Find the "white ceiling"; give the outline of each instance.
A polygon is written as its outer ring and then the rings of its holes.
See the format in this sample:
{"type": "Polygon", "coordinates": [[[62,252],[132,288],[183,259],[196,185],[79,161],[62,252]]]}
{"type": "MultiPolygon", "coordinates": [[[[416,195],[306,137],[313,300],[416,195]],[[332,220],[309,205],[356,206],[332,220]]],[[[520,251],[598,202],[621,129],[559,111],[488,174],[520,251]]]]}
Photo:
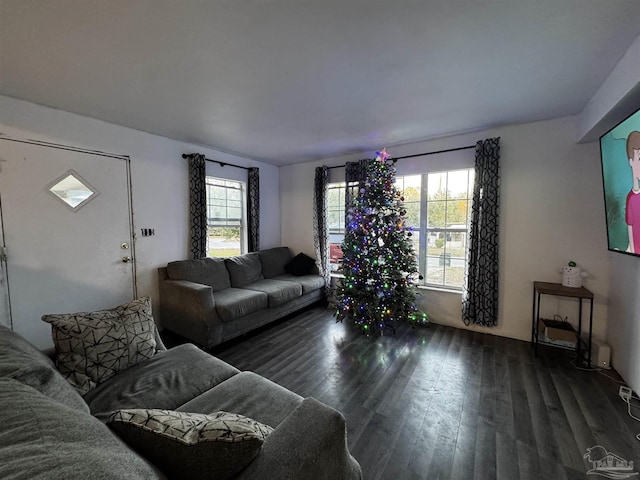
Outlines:
{"type": "Polygon", "coordinates": [[[421,1],[331,0],[0,0],[0,94],[22,99],[149,132],[281,165],[499,126],[578,114],[640,32],[640,0],[425,0],[421,1]]]}

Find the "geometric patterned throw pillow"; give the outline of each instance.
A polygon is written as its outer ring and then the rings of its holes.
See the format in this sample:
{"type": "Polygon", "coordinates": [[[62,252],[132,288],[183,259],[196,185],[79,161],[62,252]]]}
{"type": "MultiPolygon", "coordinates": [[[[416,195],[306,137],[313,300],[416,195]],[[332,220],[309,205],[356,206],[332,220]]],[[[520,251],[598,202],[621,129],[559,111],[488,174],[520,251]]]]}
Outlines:
{"type": "Polygon", "coordinates": [[[56,352],[56,364],[59,371],[77,390],[83,396],[99,384],[119,372],[153,356],[156,352],[157,345],[155,340],[156,328],[151,309],[151,301],[149,297],[144,297],[111,309],[92,312],[82,312],[66,314],[51,314],[42,316],[42,320],[52,325],[52,336],[56,352]]]}
{"type": "Polygon", "coordinates": [[[128,444],[151,462],[170,478],[209,479],[229,479],[245,468],[258,453],[266,437],[272,432],[273,428],[241,415],[221,411],[210,415],[155,409],[130,409],[113,412],[107,421],[107,425],[128,444]]]}

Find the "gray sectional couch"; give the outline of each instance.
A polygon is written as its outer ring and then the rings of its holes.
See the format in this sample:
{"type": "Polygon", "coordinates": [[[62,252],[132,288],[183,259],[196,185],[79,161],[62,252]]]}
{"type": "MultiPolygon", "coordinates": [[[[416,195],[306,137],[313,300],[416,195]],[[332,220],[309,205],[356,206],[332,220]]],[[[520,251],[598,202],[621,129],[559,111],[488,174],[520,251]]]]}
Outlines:
{"type": "Polygon", "coordinates": [[[171,262],[167,266],[158,269],[160,286],[160,322],[161,326],[195,343],[209,348],[248,332],[325,298],[325,283],[314,265],[307,270],[295,268],[296,262],[302,255],[294,257],[288,247],[278,247],[229,258],[209,258],[171,262]]]}
{"type": "MultiPolygon", "coordinates": [[[[13,331],[0,326],[0,479],[48,479],[83,480],[189,478],[288,479],[361,479],[360,467],[347,450],[345,420],[339,412],[311,398],[303,398],[268,380],[250,372],[243,372],[189,344],[166,350],[159,341],[152,357],[120,371],[81,396],[59,372],[49,358],[13,331]],[[137,452],[146,445],[131,446],[103,422],[122,409],[164,409],[176,412],[211,415],[215,412],[224,411],[246,416],[262,424],[269,433],[261,442],[257,455],[230,477],[220,476],[210,477],[206,465],[216,468],[231,461],[228,457],[212,458],[211,445],[204,443],[197,447],[197,461],[172,458],[172,448],[159,450],[153,445],[147,451],[160,455],[165,465],[168,461],[179,474],[164,476],[168,471],[137,452]],[[196,466],[204,468],[204,475],[195,476],[189,471],[196,466]]],[[[177,449],[190,449],[170,439],[177,449]]]]}

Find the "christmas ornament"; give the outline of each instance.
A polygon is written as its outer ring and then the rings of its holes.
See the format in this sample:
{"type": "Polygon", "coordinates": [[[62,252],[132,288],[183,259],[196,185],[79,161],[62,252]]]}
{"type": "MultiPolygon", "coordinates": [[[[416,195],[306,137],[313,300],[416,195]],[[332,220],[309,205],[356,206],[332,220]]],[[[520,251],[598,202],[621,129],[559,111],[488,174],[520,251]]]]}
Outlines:
{"type": "Polygon", "coordinates": [[[344,277],[336,293],[336,317],[338,322],[348,318],[361,328],[366,335],[381,335],[386,331],[394,331],[396,322],[405,321],[413,325],[423,325],[427,322],[425,314],[417,309],[415,302],[415,284],[420,277],[410,236],[411,232],[405,229],[406,210],[403,206],[403,198],[395,188],[395,169],[386,149],[381,149],[374,161],[368,163],[365,179],[350,211],[352,220],[348,222],[342,246],[344,254],[342,269],[344,277]]]}

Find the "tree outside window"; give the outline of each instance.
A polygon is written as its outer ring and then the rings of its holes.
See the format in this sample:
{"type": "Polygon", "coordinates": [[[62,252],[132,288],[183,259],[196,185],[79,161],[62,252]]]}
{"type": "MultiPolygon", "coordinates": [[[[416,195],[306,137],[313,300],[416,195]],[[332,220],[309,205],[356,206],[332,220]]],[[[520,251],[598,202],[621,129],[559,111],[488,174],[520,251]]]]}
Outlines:
{"type": "Polygon", "coordinates": [[[246,187],[244,182],[234,181],[212,177],[206,177],[207,197],[208,239],[208,257],[227,257],[246,253],[246,221],[245,217],[246,207],[246,187]]]}
{"type": "MultiPolygon", "coordinates": [[[[463,288],[464,276],[474,177],[474,168],[395,177],[396,187],[402,194],[406,225],[411,231],[411,238],[415,251],[418,255],[418,263],[424,285],[457,290],[463,288]]],[[[338,270],[342,256],[340,248],[345,232],[345,182],[328,184],[328,216],[330,263],[333,272],[338,270]]]]}
{"type": "Polygon", "coordinates": [[[329,236],[329,250],[330,266],[332,271],[338,271],[343,256],[341,246],[343,240],[345,235],[345,182],[329,183],[327,189],[327,221],[329,236]]]}
{"type": "Polygon", "coordinates": [[[417,253],[420,272],[424,278],[424,284],[429,286],[461,289],[463,285],[466,260],[467,239],[469,227],[474,169],[463,169],[453,171],[429,173],[395,178],[397,186],[402,193],[406,215],[406,224],[411,230],[414,248],[417,253]]]}
{"type": "Polygon", "coordinates": [[[466,262],[467,243],[471,208],[471,196],[473,187],[474,175],[473,168],[446,172],[431,173],[426,176],[427,191],[426,196],[426,257],[423,263],[425,270],[425,283],[429,285],[436,285],[450,288],[461,289],[463,285],[466,262]]]}

